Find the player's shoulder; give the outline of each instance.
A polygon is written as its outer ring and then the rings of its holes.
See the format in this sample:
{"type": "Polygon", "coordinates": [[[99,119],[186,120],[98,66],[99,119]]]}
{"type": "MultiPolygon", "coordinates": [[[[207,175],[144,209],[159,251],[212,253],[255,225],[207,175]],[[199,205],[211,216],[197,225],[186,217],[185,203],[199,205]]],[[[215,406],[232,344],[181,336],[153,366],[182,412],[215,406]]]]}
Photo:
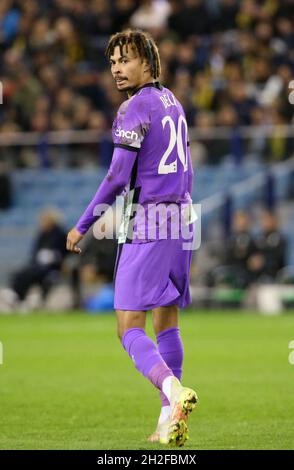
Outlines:
{"type": "Polygon", "coordinates": [[[124,115],[128,113],[139,112],[143,112],[148,109],[148,99],[146,95],[145,94],[141,94],[138,92],[123,102],[120,106],[118,110],[118,114],[124,115]]]}
{"type": "Polygon", "coordinates": [[[181,103],[170,89],[162,86],[160,96],[159,95],[160,100],[158,100],[158,103],[163,104],[165,109],[175,110],[179,113],[185,115],[184,109],[181,103]]]}
{"type": "Polygon", "coordinates": [[[181,103],[170,89],[166,88],[164,89],[166,94],[170,95],[170,101],[174,104],[175,104],[178,109],[184,113],[184,111],[183,107],[181,103]]]}

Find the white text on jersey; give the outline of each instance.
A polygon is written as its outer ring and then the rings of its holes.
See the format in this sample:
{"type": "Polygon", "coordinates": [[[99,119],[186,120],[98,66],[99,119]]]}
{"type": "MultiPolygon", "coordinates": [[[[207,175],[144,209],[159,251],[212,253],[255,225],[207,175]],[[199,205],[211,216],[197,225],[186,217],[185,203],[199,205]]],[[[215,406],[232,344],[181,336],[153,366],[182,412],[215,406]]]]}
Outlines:
{"type": "Polygon", "coordinates": [[[170,95],[164,94],[160,97],[160,99],[164,105],[165,108],[167,108],[171,106],[177,106],[177,105],[173,96],[174,95],[170,95]]]}
{"type": "Polygon", "coordinates": [[[126,131],[122,129],[120,128],[122,127],[118,127],[115,132],[115,135],[118,137],[122,137],[134,140],[138,140],[138,134],[134,131],[126,131]]]}

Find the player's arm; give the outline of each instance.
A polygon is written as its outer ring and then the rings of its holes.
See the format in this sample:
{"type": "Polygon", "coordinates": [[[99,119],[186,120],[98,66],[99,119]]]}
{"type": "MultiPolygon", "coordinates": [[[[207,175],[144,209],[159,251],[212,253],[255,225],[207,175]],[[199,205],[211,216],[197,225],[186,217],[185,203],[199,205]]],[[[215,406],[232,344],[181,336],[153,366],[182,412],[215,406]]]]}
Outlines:
{"type": "Polygon", "coordinates": [[[142,97],[138,97],[123,103],[118,113],[117,118],[114,123],[114,142],[115,148],[111,165],[107,174],[94,197],[75,227],[69,232],[67,240],[67,248],[71,251],[80,252],[80,250],[76,245],[80,241],[91,226],[100,217],[95,214],[95,208],[100,204],[112,205],[115,200],[116,196],[120,195],[130,179],[132,170],[136,157],[146,133],[150,119],[150,103],[142,97]]]}
{"type": "Polygon", "coordinates": [[[96,220],[98,220],[99,215],[95,215],[95,208],[100,204],[112,205],[118,195],[120,195],[130,179],[133,166],[136,159],[138,149],[133,148],[126,146],[115,146],[111,164],[107,174],[93,198],[76,225],[68,234],[67,239],[67,250],[80,253],[81,251],[77,244],[81,241],[83,237],[96,220]]]}

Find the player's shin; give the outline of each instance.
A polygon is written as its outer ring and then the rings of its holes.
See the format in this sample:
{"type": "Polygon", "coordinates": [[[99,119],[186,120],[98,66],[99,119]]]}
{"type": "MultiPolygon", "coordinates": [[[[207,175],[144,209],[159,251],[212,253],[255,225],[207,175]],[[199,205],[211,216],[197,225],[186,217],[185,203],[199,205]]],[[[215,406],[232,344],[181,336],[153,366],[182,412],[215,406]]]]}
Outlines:
{"type": "MultiPolygon", "coordinates": [[[[180,382],[182,375],[182,371],[183,357],[184,353],[182,340],[180,335],[180,331],[178,327],[174,327],[165,330],[157,334],[157,343],[159,352],[161,356],[167,365],[172,371],[175,377],[177,377],[180,382]]],[[[160,391],[160,396],[163,408],[169,405],[169,402],[164,393],[160,391]]]]}
{"type": "Polygon", "coordinates": [[[126,331],[122,339],[122,343],[124,348],[134,362],[137,369],[160,390],[162,390],[162,384],[167,377],[173,376],[173,374],[161,356],[156,346],[150,338],[146,334],[144,330],[140,328],[133,328],[126,331]]]}

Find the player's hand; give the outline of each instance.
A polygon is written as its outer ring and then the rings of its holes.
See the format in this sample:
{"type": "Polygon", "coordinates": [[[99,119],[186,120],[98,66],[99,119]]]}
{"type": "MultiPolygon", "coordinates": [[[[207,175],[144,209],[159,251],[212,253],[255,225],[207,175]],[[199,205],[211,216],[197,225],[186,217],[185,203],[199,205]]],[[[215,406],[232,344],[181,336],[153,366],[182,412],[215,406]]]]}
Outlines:
{"type": "Polygon", "coordinates": [[[66,248],[69,251],[77,253],[81,253],[81,249],[76,245],[82,240],[83,236],[75,227],[68,233],[67,237],[66,248]]]}

